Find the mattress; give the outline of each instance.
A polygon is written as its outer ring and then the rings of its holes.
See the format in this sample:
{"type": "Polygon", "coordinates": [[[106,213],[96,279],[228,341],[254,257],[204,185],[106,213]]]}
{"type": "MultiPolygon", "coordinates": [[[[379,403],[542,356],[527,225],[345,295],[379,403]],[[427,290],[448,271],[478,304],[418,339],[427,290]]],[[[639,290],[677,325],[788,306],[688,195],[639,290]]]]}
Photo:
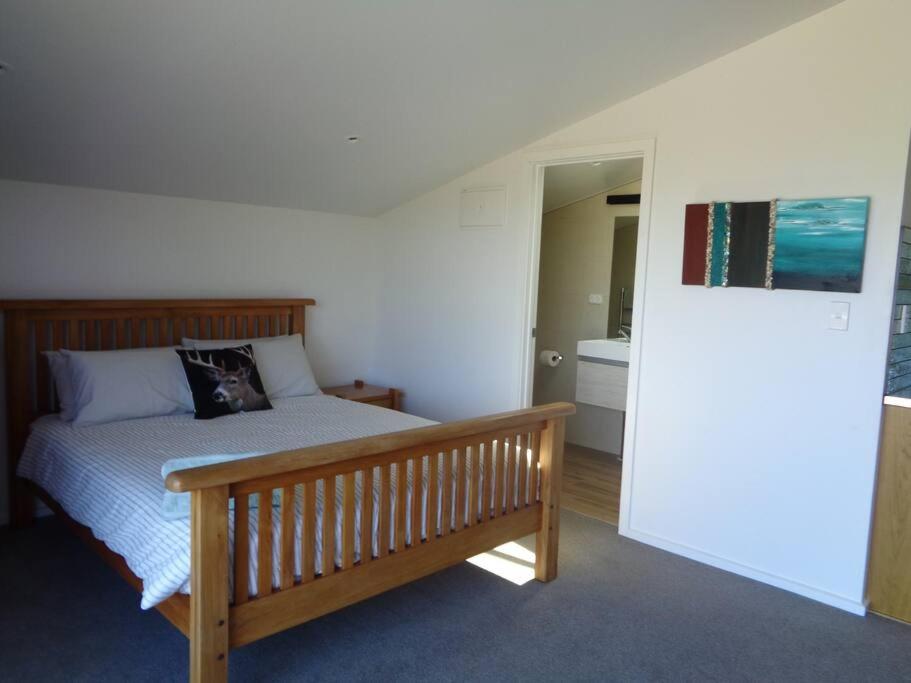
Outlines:
{"type": "MultiPolygon", "coordinates": [[[[190,519],[165,520],[161,513],[164,486],[160,468],[168,459],[203,455],[269,453],[431,425],[432,421],[386,409],[324,395],[274,400],[274,410],[231,415],[211,420],[195,420],[191,414],[138,419],[76,428],[54,416],[45,416],[34,422],[19,467],[19,475],[36,483],[51,495],[74,520],[90,528],[95,536],[123,558],[131,570],[143,583],[141,608],[149,609],[177,592],[189,593],[190,565],[190,519]]],[[[250,514],[250,593],[255,593],[257,568],[256,564],[257,514],[250,514]]],[[[280,515],[273,515],[273,586],[280,582],[280,515]]],[[[295,526],[295,577],[301,574],[300,538],[301,521],[298,497],[295,526]]],[[[341,509],[343,497],[339,488],[336,497],[336,563],[340,565],[341,509]]],[[[378,483],[373,493],[374,509],[373,549],[378,551],[377,527],[378,483]]],[[[317,534],[322,533],[322,485],[317,494],[317,534]]],[[[360,474],[356,483],[357,511],[360,515],[360,474]]],[[[321,567],[319,536],[314,567],[321,567]]],[[[232,512],[229,517],[232,555],[234,521],[232,512]]],[[[355,547],[360,548],[358,520],[355,547]]]]}

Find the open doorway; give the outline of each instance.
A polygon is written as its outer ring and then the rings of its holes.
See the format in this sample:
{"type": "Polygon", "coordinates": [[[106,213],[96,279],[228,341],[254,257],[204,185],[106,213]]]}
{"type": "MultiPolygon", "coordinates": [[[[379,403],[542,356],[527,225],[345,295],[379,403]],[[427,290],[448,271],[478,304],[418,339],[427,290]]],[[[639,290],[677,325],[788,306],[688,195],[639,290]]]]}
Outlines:
{"type": "Polygon", "coordinates": [[[562,507],[615,525],[619,524],[622,471],[629,378],[631,340],[635,326],[636,268],[643,169],[642,157],[605,159],[544,167],[542,195],[532,385],[533,404],[561,401],[575,402],[578,412],[567,421],[564,459],[562,507]]]}

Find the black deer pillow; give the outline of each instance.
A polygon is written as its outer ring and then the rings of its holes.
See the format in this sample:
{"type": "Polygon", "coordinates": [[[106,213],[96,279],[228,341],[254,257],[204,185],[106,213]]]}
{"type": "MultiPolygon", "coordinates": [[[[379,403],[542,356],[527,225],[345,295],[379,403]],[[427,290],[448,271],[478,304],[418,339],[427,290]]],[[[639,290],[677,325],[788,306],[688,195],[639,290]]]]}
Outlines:
{"type": "Polygon", "coordinates": [[[209,419],[242,411],[248,412],[273,408],[264,391],[251,344],[238,347],[210,350],[176,349],[185,370],[194,401],[195,419],[209,419]]]}

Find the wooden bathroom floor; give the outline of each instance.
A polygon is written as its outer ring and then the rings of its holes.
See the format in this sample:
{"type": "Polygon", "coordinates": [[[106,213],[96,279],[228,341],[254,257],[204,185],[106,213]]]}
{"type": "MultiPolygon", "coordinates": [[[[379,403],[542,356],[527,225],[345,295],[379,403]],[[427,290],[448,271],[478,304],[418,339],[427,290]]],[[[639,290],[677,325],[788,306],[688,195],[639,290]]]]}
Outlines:
{"type": "Polygon", "coordinates": [[[567,509],[608,523],[614,526],[618,526],[621,473],[621,464],[615,455],[567,443],[564,447],[564,468],[561,506],[567,509]]]}

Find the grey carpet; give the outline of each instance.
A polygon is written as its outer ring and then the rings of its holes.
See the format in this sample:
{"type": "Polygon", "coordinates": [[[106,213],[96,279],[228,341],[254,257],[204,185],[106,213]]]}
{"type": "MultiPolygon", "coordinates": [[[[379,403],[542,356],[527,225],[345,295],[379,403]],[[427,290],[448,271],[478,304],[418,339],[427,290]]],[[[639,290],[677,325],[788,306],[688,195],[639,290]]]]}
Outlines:
{"type": "MultiPolygon", "coordinates": [[[[648,681],[676,680],[911,681],[911,627],[875,617],[865,619],[618,537],[612,526],[564,512],[561,534],[561,576],[556,582],[518,587],[467,563],[230,653],[230,675],[236,681],[313,680],[542,680],[546,679],[648,681]]],[[[55,520],[47,519],[26,530],[0,530],[0,678],[10,680],[187,680],[187,643],[157,612],[140,612],[138,595],[55,520]]]]}

